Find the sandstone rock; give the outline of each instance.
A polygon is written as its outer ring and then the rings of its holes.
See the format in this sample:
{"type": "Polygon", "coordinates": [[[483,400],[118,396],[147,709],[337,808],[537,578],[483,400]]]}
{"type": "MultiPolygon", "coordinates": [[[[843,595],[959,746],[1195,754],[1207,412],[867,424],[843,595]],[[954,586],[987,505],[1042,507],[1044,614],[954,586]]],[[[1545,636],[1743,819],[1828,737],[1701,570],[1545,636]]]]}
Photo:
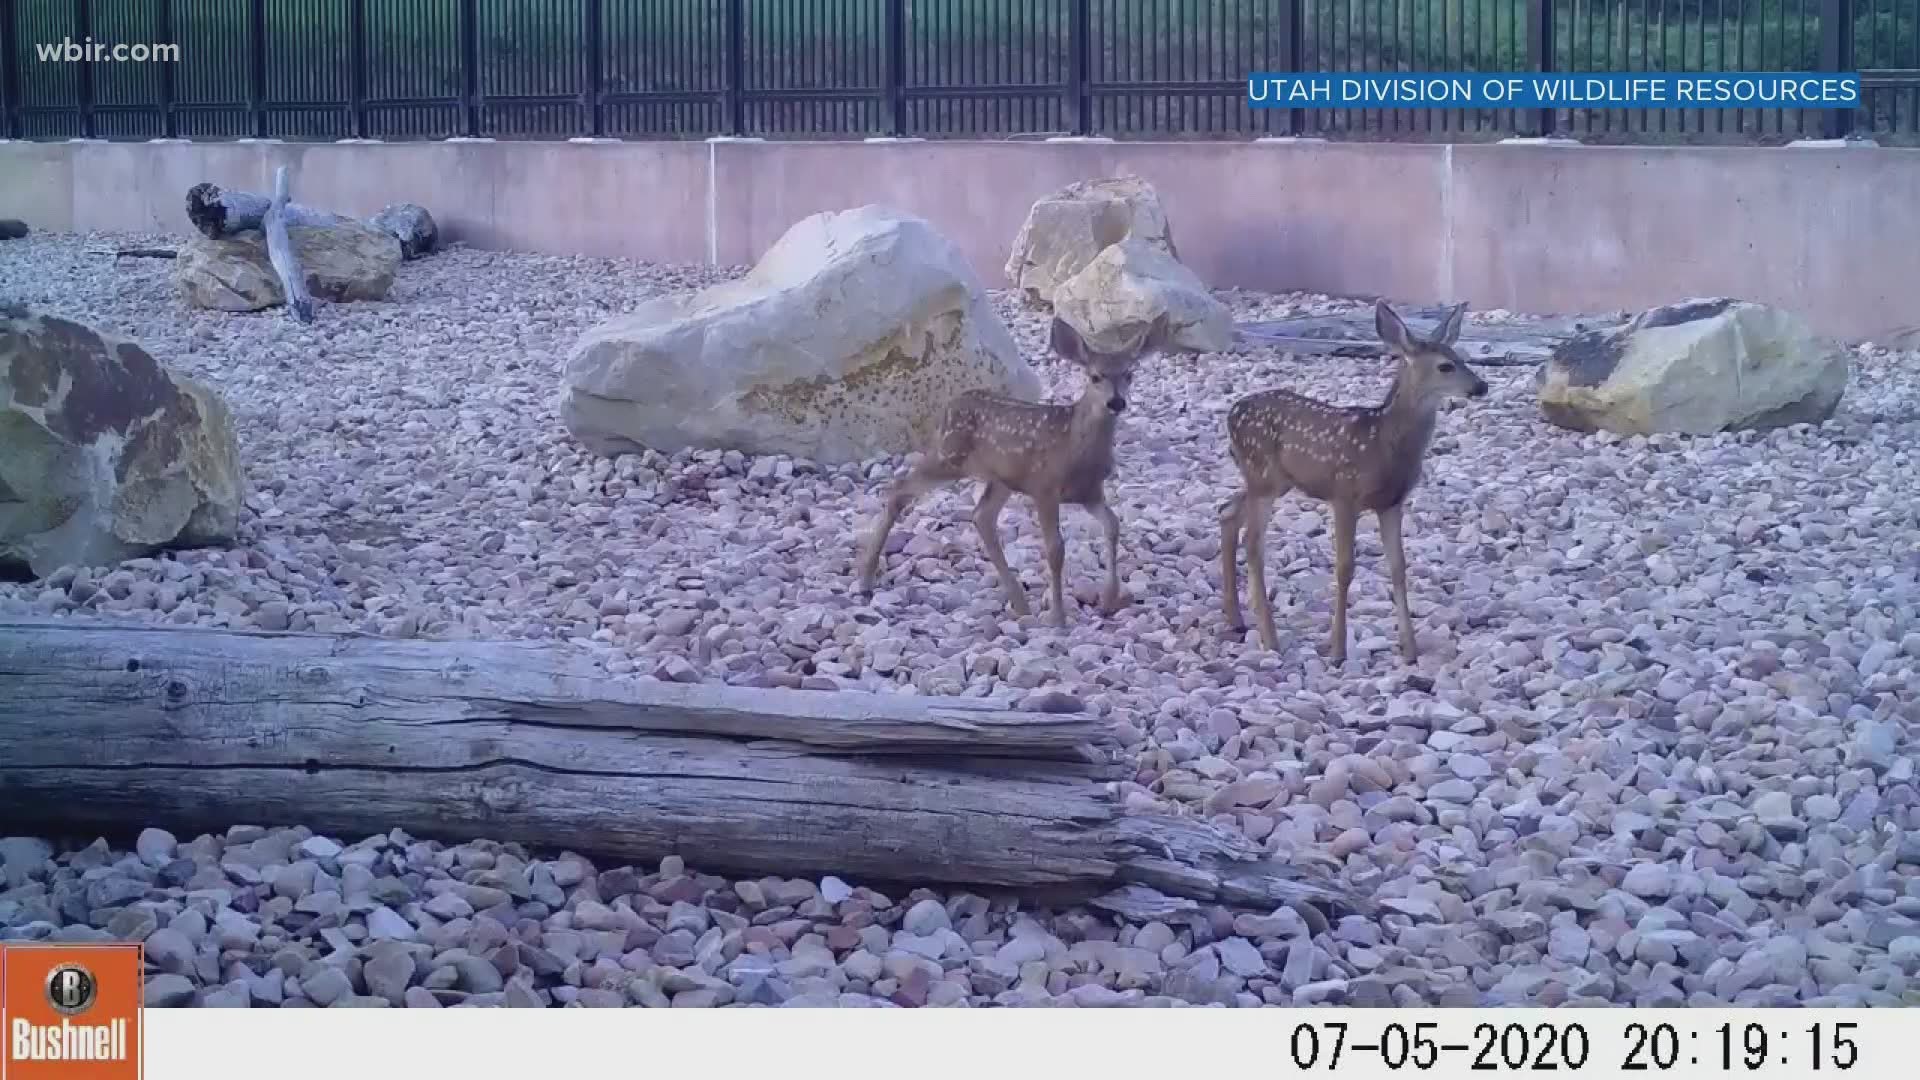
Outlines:
{"type": "Polygon", "coordinates": [[[1623,328],[1584,332],[1557,348],[1535,377],[1542,416],[1556,425],[1576,431],[1604,430],[1625,434],[1677,433],[1700,434],[1821,422],[1833,414],[1847,386],[1850,362],[1846,349],[1815,336],[1802,320],[1786,311],[1756,303],[1727,299],[1695,299],[1646,311],[1623,328]]]}
{"type": "Polygon", "coordinates": [[[1081,332],[1097,348],[1116,349],[1142,335],[1160,315],[1166,315],[1173,332],[1171,343],[1175,349],[1199,352],[1221,352],[1232,346],[1235,335],[1231,311],[1209,293],[1200,279],[1165,250],[1142,237],[1131,236],[1102,250],[1079,272],[1058,285],[1053,295],[1054,312],[1081,332]]]}
{"type": "Polygon", "coordinates": [[[1075,182],[1035,202],[1017,234],[1004,273],[1030,304],[1054,304],[1056,289],[1082,271],[1110,246],[1132,238],[1178,262],[1178,255],[1169,222],[1155,190],[1144,180],[1133,175],[1075,182]]]}
{"type": "Polygon", "coordinates": [[[410,203],[388,204],[365,223],[377,230],[392,236],[400,243],[403,259],[415,259],[436,249],[438,242],[437,224],[426,208],[410,203]]]}
{"type": "Polygon", "coordinates": [[[962,391],[980,388],[1037,400],[1042,388],[957,248],[921,219],[872,204],[850,211],[817,214],[796,223],[743,279],[643,304],[635,313],[592,327],[574,346],[568,360],[563,415],[569,430],[588,447],[608,455],[645,447],[667,452],[690,447],[795,456],[836,463],[917,449],[929,438],[946,403],[962,391]]]}
{"type": "Polygon", "coordinates": [[[103,565],[141,556],[163,547],[225,544],[233,541],[246,491],[229,411],[215,391],[193,379],[172,375],[138,345],[72,321],[15,305],[0,308],[0,563],[23,563],[38,577],[65,565],[103,565]]]}
{"type": "MultiPolygon", "coordinates": [[[[345,218],[324,226],[289,226],[289,235],[306,276],[308,290],[317,298],[338,302],[384,299],[404,256],[401,242],[384,230],[345,218]]],[[[188,303],[198,308],[240,312],[260,310],[285,303],[282,287],[270,263],[263,232],[248,229],[229,238],[215,240],[196,234],[181,249],[176,264],[176,280],[188,303]]]]}

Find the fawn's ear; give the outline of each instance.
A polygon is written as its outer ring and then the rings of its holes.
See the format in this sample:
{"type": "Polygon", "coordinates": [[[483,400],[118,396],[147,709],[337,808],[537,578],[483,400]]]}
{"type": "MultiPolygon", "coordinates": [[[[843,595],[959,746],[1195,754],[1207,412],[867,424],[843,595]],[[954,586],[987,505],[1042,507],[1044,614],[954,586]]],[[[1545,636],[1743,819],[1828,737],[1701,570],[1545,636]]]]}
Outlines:
{"type": "Polygon", "coordinates": [[[1461,302],[1446,315],[1430,340],[1437,345],[1451,346],[1457,341],[1462,325],[1464,312],[1467,306],[1466,302],[1461,302]]]}
{"type": "Polygon", "coordinates": [[[1384,299],[1376,301],[1376,331],[1382,342],[1395,352],[1404,356],[1412,350],[1411,336],[1403,321],[1384,299]]]}
{"type": "Polygon", "coordinates": [[[1056,315],[1052,322],[1050,330],[1050,347],[1057,354],[1068,361],[1084,366],[1087,359],[1087,350],[1081,335],[1068,323],[1056,315]]]}

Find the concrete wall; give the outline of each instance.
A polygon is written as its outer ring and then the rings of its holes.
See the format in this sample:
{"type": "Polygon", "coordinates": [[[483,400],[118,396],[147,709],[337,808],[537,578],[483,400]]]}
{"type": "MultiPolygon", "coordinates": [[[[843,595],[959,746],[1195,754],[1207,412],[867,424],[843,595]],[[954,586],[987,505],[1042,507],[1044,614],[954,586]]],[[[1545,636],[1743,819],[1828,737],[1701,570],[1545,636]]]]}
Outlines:
{"type": "Polygon", "coordinates": [[[989,284],[1001,284],[1007,247],[1033,200],[1073,180],[1131,170],[1153,182],[1166,201],[1183,257],[1211,284],[1270,290],[1302,289],[1539,312],[1631,309],[1690,296],[1729,295],[1786,305],[1838,337],[1871,338],[1920,319],[1920,149],[1268,143],[747,142],[576,143],[459,141],[391,144],[17,142],[0,144],[0,217],[18,217],[41,229],[185,232],[184,191],[199,180],[267,192],[276,165],[291,165],[298,201],[361,215],[402,199],[429,206],[448,236],[488,248],[688,262],[750,263],[800,216],[879,201],[925,216],[957,241],[989,284]]]}

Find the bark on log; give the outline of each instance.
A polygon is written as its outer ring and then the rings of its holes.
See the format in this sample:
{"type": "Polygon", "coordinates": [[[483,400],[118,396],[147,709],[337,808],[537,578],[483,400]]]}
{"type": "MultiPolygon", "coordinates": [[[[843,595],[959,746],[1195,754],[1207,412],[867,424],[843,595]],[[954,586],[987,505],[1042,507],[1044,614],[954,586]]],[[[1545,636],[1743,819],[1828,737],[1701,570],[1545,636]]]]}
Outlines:
{"type": "Polygon", "coordinates": [[[276,170],[274,195],[262,222],[269,260],[281,280],[287,308],[298,323],[311,323],[313,316],[313,301],[306,284],[305,275],[288,232],[289,183],[287,166],[281,166],[276,170]]]}
{"type": "MultiPolygon", "coordinates": [[[[223,189],[211,183],[199,183],[187,193],[187,214],[191,223],[209,239],[225,239],[244,231],[263,228],[266,215],[272,203],[270,196],[223,189]]],[[[347,220],[344,216],[288,201],[284,216],[289,225],[319,227],[347,220]]]]}
{"type": "Polygon", "coordinates": [[[1153,907],[1157,893],[1266,908],[1313,903],[1354,911],[1365,906],[1329,882],[1322,865],[1276,862],[1241,835],[1196,819],[1125,811],[1103,782],[1117,775],[1108,726],[1088,713],[1021,713],[966,699],[673,684],[611,677],[579,649],[510,642],[408,641],[65,621],[0,624],[0,819],[125,830],[151,824],[216,831],[234,823],[301,824],[336,834],[368,835],[399,827],[422,837],[501,839],[642,861],[676,853],[710,872],[807,876],[829,873],[874,882],[979,886],[1108,895],[1110,909],[1153,907]]]}

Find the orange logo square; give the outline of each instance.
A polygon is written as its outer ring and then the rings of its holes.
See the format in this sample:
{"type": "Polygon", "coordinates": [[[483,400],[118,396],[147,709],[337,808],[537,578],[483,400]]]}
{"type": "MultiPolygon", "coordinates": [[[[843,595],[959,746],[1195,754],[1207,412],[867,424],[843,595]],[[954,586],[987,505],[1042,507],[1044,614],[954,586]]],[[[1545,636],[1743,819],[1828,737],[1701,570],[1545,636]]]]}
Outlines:
{"type": "Polygon", "coordinates": [[[143,949],[136,943],[51,945],[14,943],[0,946],[0,1053],[0,1080],[139,1080],[142,1074],[141,1038],[143,949]]]}

